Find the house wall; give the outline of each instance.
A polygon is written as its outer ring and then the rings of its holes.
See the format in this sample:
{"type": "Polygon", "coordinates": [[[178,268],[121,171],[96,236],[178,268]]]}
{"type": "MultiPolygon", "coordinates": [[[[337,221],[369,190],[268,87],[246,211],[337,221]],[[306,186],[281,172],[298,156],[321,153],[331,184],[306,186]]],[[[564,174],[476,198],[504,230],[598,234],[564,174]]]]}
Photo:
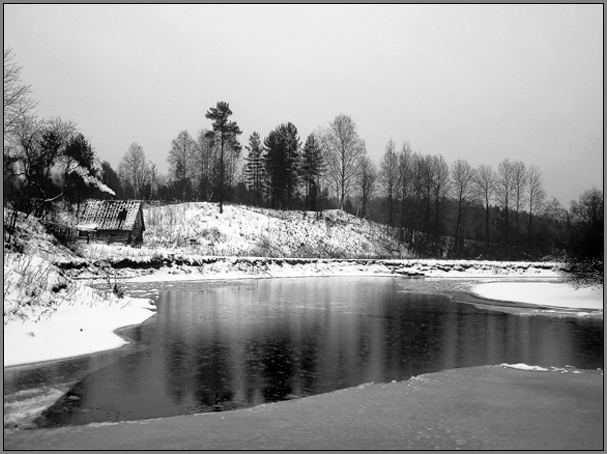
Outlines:
{"type": "MultiPolygon", "coordinates": [[[[110,244],[117,243],[127,244],[129,239],[129,232],[131,236],[131,245],[137,244],[141,245],[143,241],[143,232],[141,228],[131,230],[103,230],[97,231],[91,236],[90,241],[93,242],[110,244]]],[[[87,241],[86,231],[83,236],[80,231],[77,239],[87,241]]]]}

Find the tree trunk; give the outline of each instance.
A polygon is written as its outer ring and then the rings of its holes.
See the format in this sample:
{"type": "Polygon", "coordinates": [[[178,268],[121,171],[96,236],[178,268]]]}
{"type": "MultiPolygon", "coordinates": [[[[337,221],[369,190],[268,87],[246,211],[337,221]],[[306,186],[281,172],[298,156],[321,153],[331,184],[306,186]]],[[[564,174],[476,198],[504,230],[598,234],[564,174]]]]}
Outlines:
{"type": "Polygon", "coordinates": [[[223,212],[224,189],[223,187],[224,185],[224,142],[223,131],[221,134],[221,145],[220,168],[220,214],[224,213],[223,212]]]}

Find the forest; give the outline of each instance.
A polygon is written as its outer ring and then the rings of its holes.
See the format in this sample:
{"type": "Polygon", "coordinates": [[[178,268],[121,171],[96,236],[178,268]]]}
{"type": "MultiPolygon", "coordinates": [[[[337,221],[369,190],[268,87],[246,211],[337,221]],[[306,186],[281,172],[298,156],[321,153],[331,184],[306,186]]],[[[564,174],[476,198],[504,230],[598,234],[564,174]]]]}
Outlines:
{"type": "MultiPolygon", "coordinates": [[[[168,174],[160,174],[157,165],[148,159],[142,146],[134,141],[125,151],[116,170],[108,161],[100,161],[94,147],[74,122],[59,118],[39,119],[35,113],[36,102],[31,98],[31,87],[21,80],[19,67],[11,50],[4,50],[4,140],[3,169],[4,207],[46,219],[55,219],[54,213],[62,209],[75,210],[76,218],[86,198],[138,199],[166,203],[193,201],[218,202],[221,212],[225,202],[277,209],[317,211],[339,208],[357,216],[381,223],[396,240],[421,257],[436,257],[447,249],[449,258],[533,260],[603,257],[603,190],[590,187],[566,207],[545,192],[541,168],[516,160],[503,159],[495,168],[483,164],[473,168],[465,159],[448,163],[443,156],[415,152],[408,140],[399,145],[388,139],[380,162],[376,163],[368,156],[364,139],[359,136],[354,119],[344,114],[337,115],[328,125],[319,127],[304,139],[291,122],[278,125],[271,131],[254,132],[244,140],[239,126],[233,119],[229,103],[220,100],[203,115],[209,121],[193,136],[186,130],[180,131],[167,147],[168,174]]],[[[5,241],[12,228],[11,216],[4,212],[5,241]]]]}

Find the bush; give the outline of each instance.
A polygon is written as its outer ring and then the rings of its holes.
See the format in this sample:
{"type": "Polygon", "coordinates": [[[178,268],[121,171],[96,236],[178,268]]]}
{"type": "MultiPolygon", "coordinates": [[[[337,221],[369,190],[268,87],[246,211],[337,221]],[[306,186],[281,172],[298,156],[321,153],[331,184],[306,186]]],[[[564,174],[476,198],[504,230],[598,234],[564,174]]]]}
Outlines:
{"type": "Polygon", "coordinates": [[[598,285],[603,286],[604,276],[604,261],[603,256],[599,258],[585,259],[569,259],[567,262],[567,271],[566,280],[577,288],[583,287],[596,286],[598,285]]]}

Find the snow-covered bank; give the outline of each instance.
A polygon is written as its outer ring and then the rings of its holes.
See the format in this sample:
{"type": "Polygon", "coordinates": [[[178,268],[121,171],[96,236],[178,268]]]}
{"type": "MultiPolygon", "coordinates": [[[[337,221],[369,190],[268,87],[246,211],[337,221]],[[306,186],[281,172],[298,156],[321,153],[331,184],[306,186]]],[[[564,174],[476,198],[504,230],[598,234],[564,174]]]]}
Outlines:
{"type": "MultiPolygon", "coordinates": [[[[274,277],[335,276],[377,276],[384,275],[393,276],[462,279],[478,278],[505,279],[562,279],[563,265],[557,262],[513,262],[457,260],[413,259],[332,259],[200,256],[195,254],[157,254],[152,257],[140,256],[131,258],[119,256],[113,259],[110,263],[117,275],[132,282],[141,282],[175,280],[191,280],[274,277]]],[[[56,264],[76,278],[95,278],[98,271],[80,263],[69,263],[64,262],[56,264]]]]}
{"type": "Polygon", "coordinates": [[[78,299],[71,303],[65,303],[58,306],[50,313],[41,313],[38,319],[34,317],[20,321],[15,319],[4,326],[4,367],[15,365],[59,359],[93,353],[119,347],[129,342],[114,333],[118,328],[141,323],[154,314],[154,307],[149,300],[125,297],[100,304],[91,304],[90,300],[78,299]]]}
{"type": "Polygon", "coordinates": [[[471,291],[479,296],[489,299],[564,308],[581,309],[603,310],[603,287],[583,288],[576,288],[570,285],[563,283],[539,282],[493,282],[477,284],[471,287],[471,291]]]}
{"type": "Polygon", "coordinates": [[[177,450],[451,450],[601,450],[603,446],[603,377],[600,371],[584,371],[578,374],[570,373],[540,372],[494,366],[455,369],[421,375],[405,381],[382,384],[368,384],[324,394],[232,411],[146,420],[4,433],[4,448],[11,450],[42,449],[69,450],[177,450]]]}

